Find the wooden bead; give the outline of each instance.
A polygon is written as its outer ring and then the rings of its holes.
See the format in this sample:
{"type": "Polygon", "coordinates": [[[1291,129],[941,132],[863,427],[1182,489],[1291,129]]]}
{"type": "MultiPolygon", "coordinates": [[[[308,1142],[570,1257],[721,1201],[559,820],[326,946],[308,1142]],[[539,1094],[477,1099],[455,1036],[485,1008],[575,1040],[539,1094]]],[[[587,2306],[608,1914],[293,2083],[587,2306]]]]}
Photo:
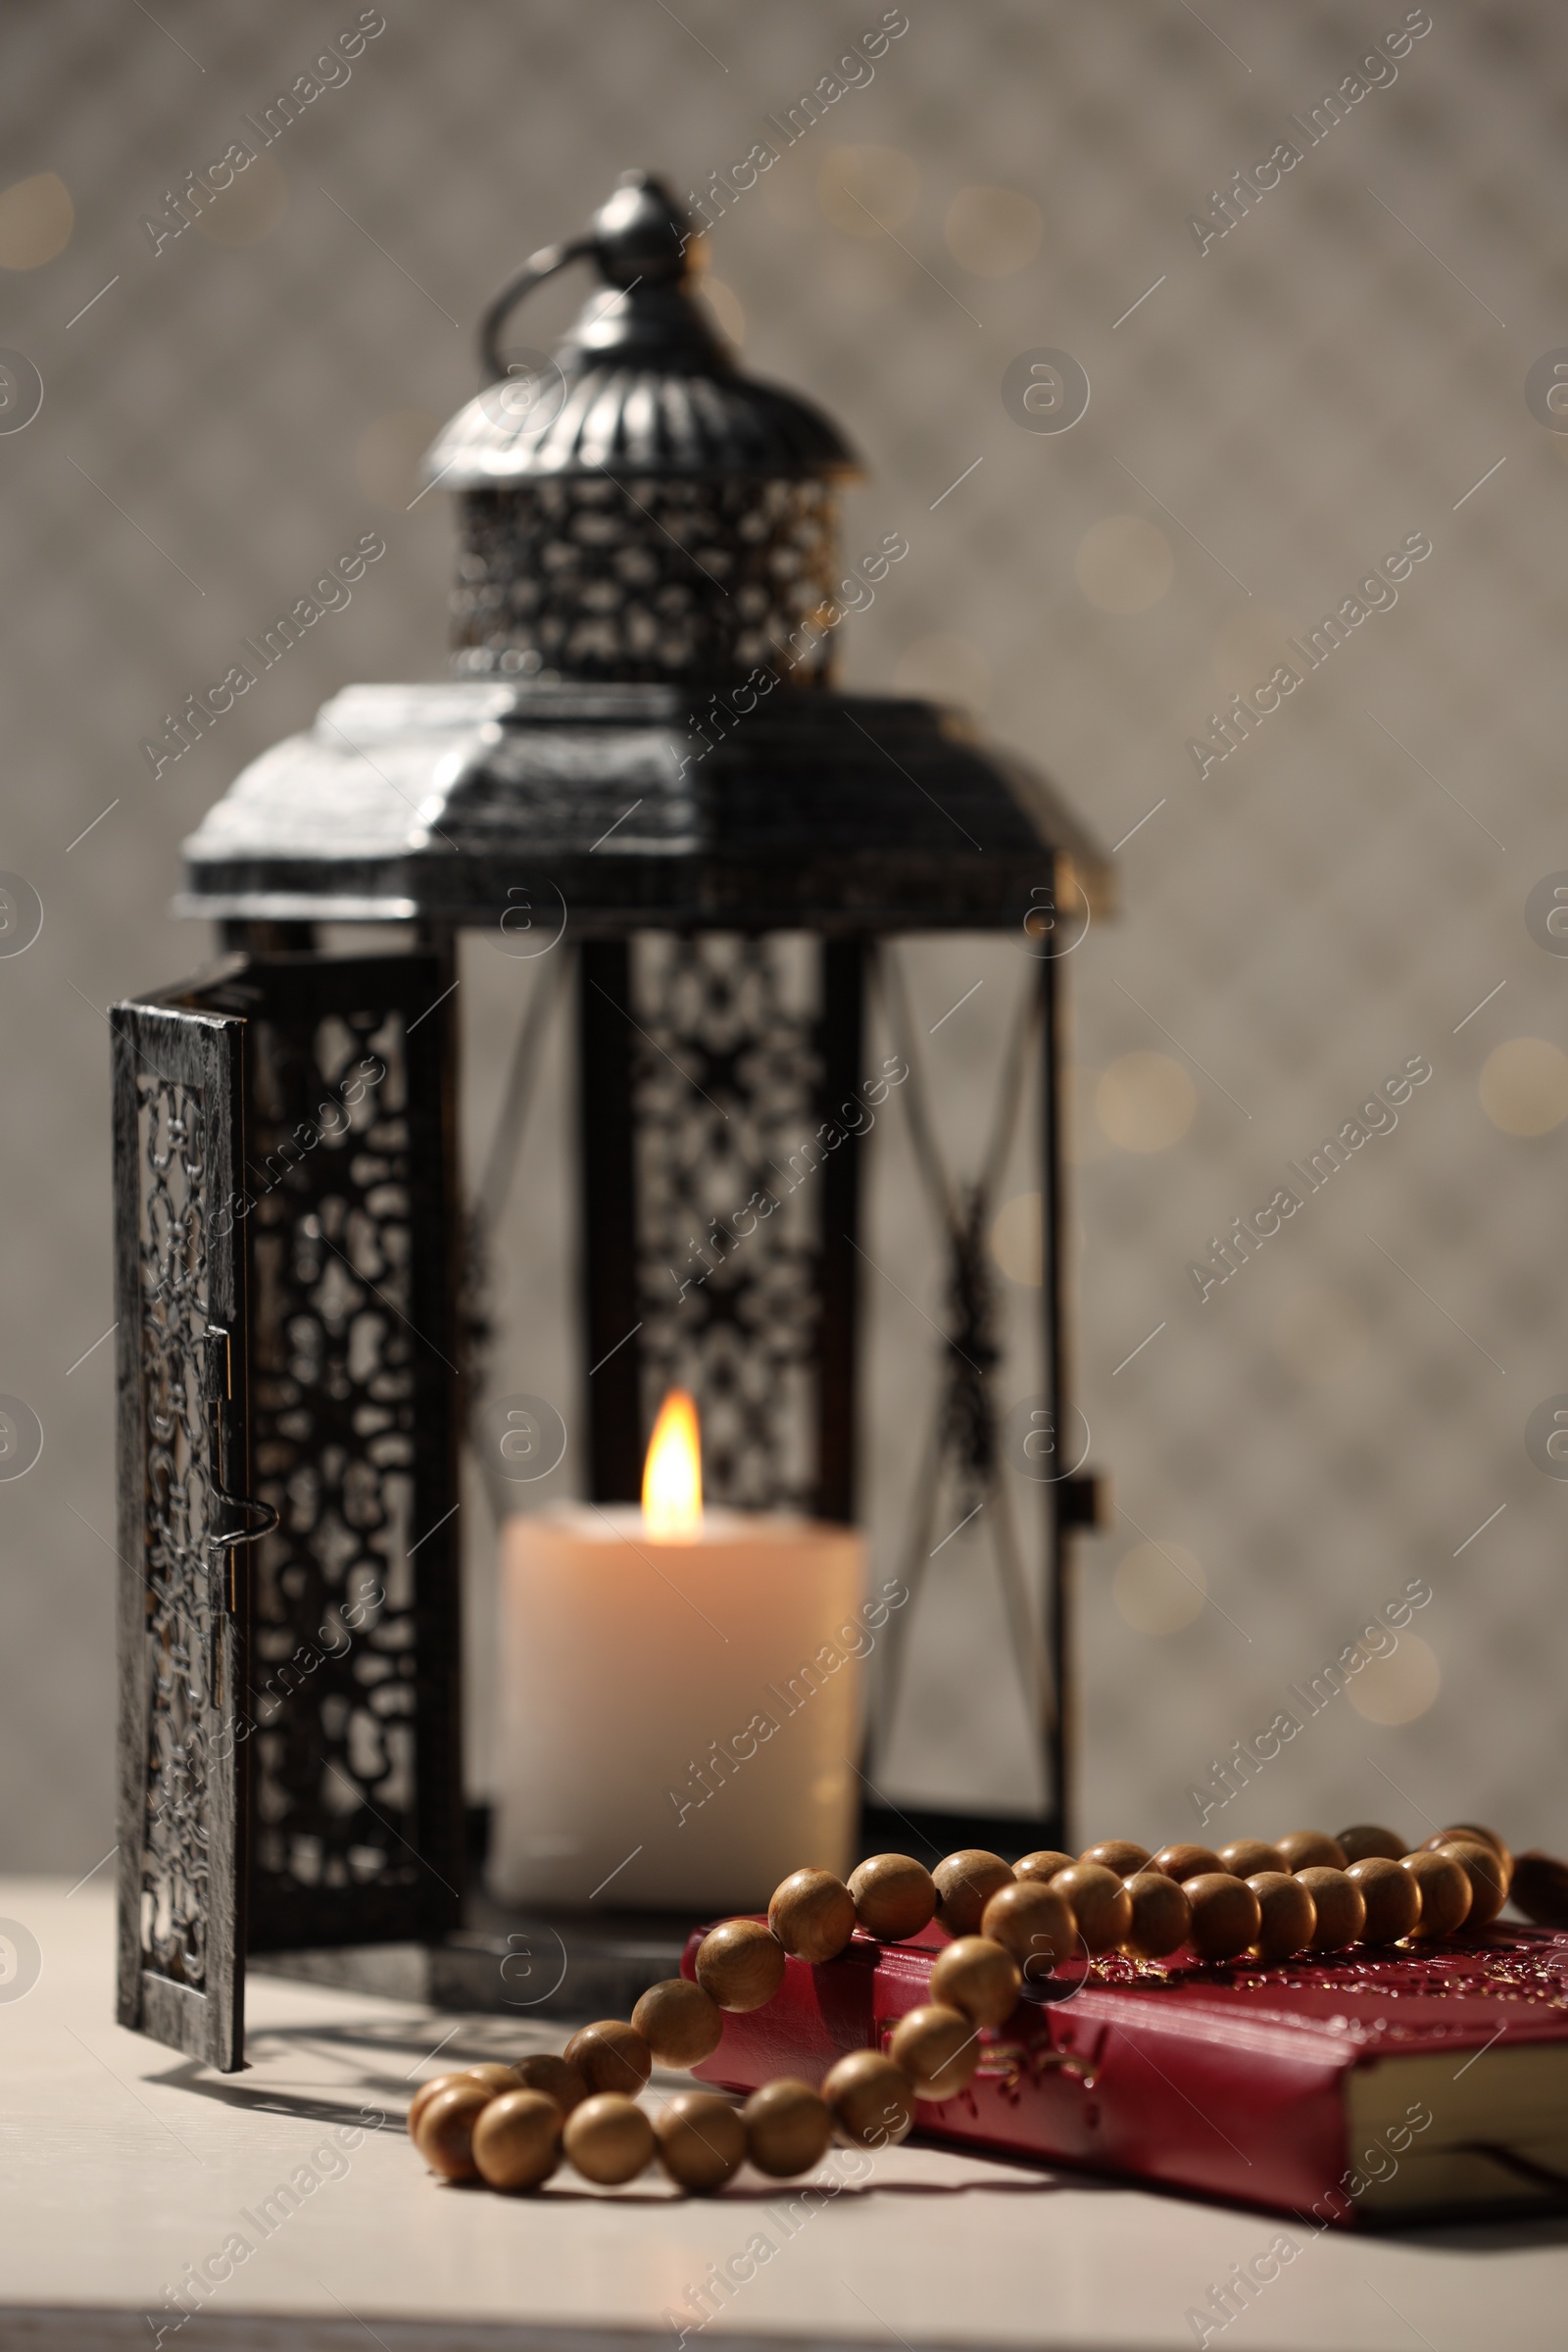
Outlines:
{"type": "Polygon", "coordinates": [[[432,2096],[421,2112],[415,2140],[419,2152],[431,2170],[451,2180],[469,2180],[477,2176],[472,2150],[473,2128],[495,2095],[487,2086],[459,2078],[432,2096]]]}
{"type": "Polygon", "coordinates": [[[485,2062],[470,2068],[454,2070],[432,2079],[418,2087],[407,2111],[406,2126],[411,2140],[416,2138],[419,2117],[437,2090],[459,2082],[478,2082],[491,2090],[492,2095],[518,2087],[520,2079],[513,2069],[496,2063],[485,2062]]]}
{"type": "Polygon", "coordinates": [[[1012,1866],[1012,1876],[1019,1881],[1048,1883],[1062,1870],[1072,1866],[1077,1857],[1053,1849],[1040,1849],[1023,1857],[1012,1866]]]}
{"type": "Polygon", "coordinates": [[[519,2079],[513,2067],[497,2062],[483,2062],[462,2070],[463,2079],[479,2082],[496,2095],[519,2088],[519,2079]]]}
{"type": "Polygon", "coordinates": [[[1260,1928],[1251,1947],[1262,1962],[1280,1961],[1310,1946],[1318,1922],[1313,1894],[1301,1879],[1280,1870],[1267,1870],[1250,1875],[1247,1881],[1260,1905],[1260,1928]]]}
{"type": "Polygon", "coordinates": [[[579,2069],[563,2057],[551,2053],[533,2052],[515,2061],[513,2071],[523,2087],[542,2092],[554,2100],[564,2117],[588,2095],[588,2085],[579,2069]]]}
{"type": "Polygon", "coordinates": [[[814,2168],[826,2151],[832,2135],[832,2115],[820,2093],[803,2081],[781,2077],[756,2090],[745,2104],[743,2112],[748,2157],[755,2168],[772,2179],[792,2178],[814,2168]]]}
{"type": "Polygon", "coordinates": [[[697,1982],[723,2011],[748,2013],[765,2005],[777,1992],[785,1975],[785,1951],[767,1925],[748,1918],[736,1918],[718,1925],[705,1937],[698,1950],[695,1963],[697,1982]]]}
{"type": "Polygon", "coordinates": [[[937,1918],[955,1938],[975,1935],[988,1899],[1015,1877],[1012,1868],[1002,1858],[983,1849],[961,1849],[939,1862],[933,1874],[938,1895],[937,1918]]]}
{"type": "Polygon", "coordinates": [[[970,2083],[981,2060],[979,2030],[962,2012],[942,2004],[929,2003],[905,2014],[893,2031],[888,2055],[910,2082],[919,2098],[941,2102],[956,2095],[970,2083]]]}
{"type": "Polygon", "coordinates": [[[565,2120],[562,2132],[564,2155],[584,2178],[605,2185],[627,2182],[645,2170],[655,2151],[654,2128],[645,2110],[633,2099],[617,2093],[599,2093],[586,2098],[565,2120]]]}
{"type": "Polygon", "coordinates": [[[1539,1849],[1529,1849],[1518,1857],[1510,1883],[1510,1899],[1532,1924],[1568,1930],[1568,1865],[1539,1849]]]}
{"type": "Polygon", "coordinates": [[[1132,1904],[1122,1880],[1113,1872],[1092,1863],[1080,1863],[1054,1877],[1049,1889],[1070,1905],[1079,1937],[1090,1955],[1099,1955],[1120,1944],[1131,1928],[1132,1904]]]}
{"type": "Polygon", "coordinates": [[[1342,1871],[1346,1870],[1348,1857],[1337,1839],[1325,1833],[1314,1831],[1298,1831],[1273,1841],[1286,1869],[1294,1873],[1312,1867],[1331,1867],[1342,1871]]]}
{"type": "Polygon", "coordinates": [[[1348,1867],[1368,1859],[1386,1859],[1397,1862],[1409,1848],[1398,1833],[1379,1825],[1357,1824],[1339,1832],[1337,1840],[1346,1856],[1348,1867]]]}
{"type": "Polygon", "coordinates": [[[1436,1850],[1456,1860],[1464,1870],[1471,1886],[1471,1902],[1463,1923],[1467,1931],[1486,1927],[1497,1916],[1507,1898],[1508,1888],[1501,1860],[1494,1848],[1474,1838],[1452,1838],[1436,1850]]]}
{"type": "Polygon", "coordinates": [[[1110,1870],[1124,1881],[1149,1865],[1151,1858],[1150,1851],[1132,1841],[1122,1839],[1109,1839],[1092,1846],[1078,1856],[1079,1862],[1097,1865],[1110,1870]]]}
{"type": "Polygon", "coordinates": [[[632,2011],[631,2028],[643,2037],[655,2061],[669,2068],[686,2069],[699,2063],[716,2050],[723,2034],[722,2013],[714,2000],[697,1984],[678,1978],[660,1982],[643,1993],[632,2011]]]}
{"type": "Polygon", "coordinates": [[[563,2116],[555,2100],[540,2090],[517,2088],[493,2098],[482,2112],[472,2132],[472,2155],[478,2173],[492,2188],[513,2192],[533,2188],[554,2173],[559,2163],[563,2116]]]}
{"type": "Polygon", "coordinates": [[[1428,1850],[1438,1850],[1446,1843],[1472,1840],[1491,1847],[1503,1865],[1505,1888],[1511,1882],[1514,1866],[1513,1856],[1505,1843],[1497,1834],[1480,1825],[1472,1824],[1452,1824],[1423,1842],[1428,1850]]]}
{"type": "Polygon", "coordinates": [[[1295,1874],[1310,1891],[1318,1914],[1310,1948],[1314,1950],[1339,1950],[1362,1937],[1365,1922],[1365,1900],[1359,1886],[1345,1870],[1330,1866],[1310,1865],[1295,1874]]]}
{"type": "Polygon", "coordinates": [[[1192,1920],[1191,1905],[1184,1886],[1151,1867],[1134,1874],[1124,1882],[1132,1909],[1132,1923],[1122,1948],[1133,1956],[1152,1960],[1164,1958],[1190,1941],[1192,1920]]]}
{"type": "Polygon", "coordinates": [[[1071,1905],[1054,1884],[1016,1881],[1000,1888],[989,1900],[982,1915],[981,1936],[1003,1945],[1015,1959],[1026,1983],[1041,1984],[1079,1950],[1078,1929],[1071,1905]]]}
{"type": "Polygon", "coordinates": [[[1010,1952],[994,1940],[976,1936],[957,1938],[940,1953],[932,1969],[927,1984],[932,2001],[960,2010],[976,2027],[998,2027],[1009,2017],[1018,2000],[1022,1975],[1010,1952]]]}
{"type": "Polygon", "coordinates": [[[822,2092],[839,2137],[848,2145],[878,2147],[899,2143],[907,2133],[913,2122],[914,2093],[906,2077],[890,2059],[875,2051],[864,2049],[853,2052],[837,2062],[823,2082],[822,2092]]]}
{"type": "Polygon", "coordinates": [[[1220,1849],[1217,1857],[1221,1867],[1237,1877],[1248,1880],[1262,1874],[1283,1875],[1287,1869],[1283,1858],[1272,1844],[1252,1838],[1235,1840],[1220,1849]]]}
{"type": "Polygon", "coordinates": [[[873,1856],[860,1863],[848,1882],[858,1927],[868,1935],[883,1940],[902,1940],[917,1934],[934,1918],[938,1898],[935,1881],[925,1866],[907,1856],[890,1853],[873,1856]]]}
{"type": "Polygon", "coordinates": [[[1450,1935],[1463,1924],[1471,1904],[1471,1884],[1462,1866],[1450,1855],[1423,1849],[1402,1857],[1398,1865],[1417,1884],[1421,1897],[1421,1910],[1417,1924],[1411,1932],[1417,1939],[1425,1941],[1450,1935]]]}
{"type": "Polygon", "coordinates": [[[790,1874],[775,1890],[768,1907],[768,1926],[785,1952],[813,1964],[827,1962],[846,1949],[857,1926],[856,1903],[844,1882],[821,1870],[803,1869],[790,1874]]]}
{"type": "Polygon", "coordinates": [[[659,2159],[667,2176],[681,2187],[703,2194],[718,2188],[738,2171],[746,2156],[746,2132],[740,2111],[727,2100],[710,2093],[682,2092],[673,2097],[653,2120],[659,2159]]]}
{"type": "Polygon", "coordinates": [[[564,2055],[580,2072],[591,2093],[616,2092],[634,2098],[646,2084],[652,2070],[652,2053],[643,2035],[627,2023],[617,2020],[602,2020],[579,2029],[567,2041],[564,2055]]]}
{"type": "Polygon", "coordinates": [[[1154,1854],[1149,1867],[1158,1871],[1180,1884],[1200,1874],[1213,1874],[1223,1870],[1219,1856],[1210,1849],[1189,1842],[1177,1842],[1164,1847],[1154,1854]]]}
{"type": "Polygon", "coordinates": [[[428,2080],[417,2088],[410,2104],[406,2117],[406,2128],[410,2138],[416,2141],[418,2123],[426,2107],[440,2091],[465,2079],[461,2070],[453,2070],[428,2080]]]}
{"type": "Polygon", "coordinates": [[[1224,1871],[1200,1873],[1182,1882],[1192,1909],[1191,1943],[1201,1959],[1212,1962],[1230,1959],[1247,1950],[1256,1940],[1261,1929],[1261,1908],[1258,1896],[1248,1884],[1224,1871]]]}
{"type": "Polygon", "coordinates": [[[1380,1854],[1370,1854],[1351,1864],[1348,1875],[1360,1890],[1366,1907],[1361,1940],[1369,1946],[1388,1944],[1412,1934],[1420,1915],[1421,1899],[1419,1885],[1400,1867],[1400,1859],[1380,1854]]]}

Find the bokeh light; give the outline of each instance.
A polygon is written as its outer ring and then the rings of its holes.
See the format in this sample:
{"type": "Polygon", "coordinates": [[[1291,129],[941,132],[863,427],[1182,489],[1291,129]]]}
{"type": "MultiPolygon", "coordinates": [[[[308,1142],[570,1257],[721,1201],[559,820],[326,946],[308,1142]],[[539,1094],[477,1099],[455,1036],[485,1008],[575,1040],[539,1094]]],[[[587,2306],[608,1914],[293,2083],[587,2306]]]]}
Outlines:
{"type": "Polygon", "coordinates": [[[1348,1682],[1348,1692],[1351,1705],[1367,1722],[1386,1727],[1397,1727],[1414,1721],[1430,1709],[1440,1692],[1442,1678],[1440,1666],[1431,1646],[1419,1637],[1407,1632],[1399,1634],[1397,1648],[1383,1656],[1367,1656],[1348,1682]]]}
{"type": "Polygon", "coordinates": [[[50,171],[17,181],[0,192],[0,267],[17,271],[34,269],[56,258],[70,241],[74,221],[74,209],[67,186],[58,174],[50,171]]]}
{"type": "Polygon", "coordinates": [[[1498,1045],[1488,1057],[1479,1078],[1479,1095],[1484,1111],[1495,1126],[1511,1136],[1532,1137],[1547,1133],[1568,1118],[1568,1058],[1557,1046],[1542,1038],[1522,1037],[1498,1045]]]}
{"type": "Polygon", "coordinates": [[[1135,1630],[1152,1636],[1165,1636],[1183,1629],[1199,1615],[1206,1600],[1206,1585],[1201,1565],[1191,1552],[1178,1544],[1144,1543],[1129,1550],[1116,1569],[1113,1582],[1114,1604],[1124,1621],[1135,1630]]]}
{"type": "Polygon", "coordinates": [[[1132,1152],[1147,1153],[1161,1152],[1179,1141],[1191,1126],[1197,1107],[1196,1091],[1184,1067],[1167,1055],[1152,1052],[1134,1052],[1113,1061],[1102,1076],[1096,1094],[1096,1114],[1109,1141],[1132,1152]]]}

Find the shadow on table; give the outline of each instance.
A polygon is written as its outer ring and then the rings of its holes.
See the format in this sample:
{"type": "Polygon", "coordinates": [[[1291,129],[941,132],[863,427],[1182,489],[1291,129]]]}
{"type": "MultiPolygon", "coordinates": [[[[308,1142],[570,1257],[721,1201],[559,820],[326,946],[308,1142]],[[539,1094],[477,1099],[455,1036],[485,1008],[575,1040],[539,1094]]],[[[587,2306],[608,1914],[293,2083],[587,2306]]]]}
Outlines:
{"type": "MultiPolygon", "coordinates": [[[[760,2182],[729,2182],[719,2191],[694,2198],[671,2183],[609,2188],[575,2187],[561,2173],[522,2201],[537,2203],[542,2199],[619,2205],[660,2206],[688,2201],[708,2205],[779,2205],[809,2198],[813,2208],[827,2204],[841,2205],[865,2198],[952,2198],[966,2195],[1042,2195],[1072,2188],[1114,2193],[1118,2183],[1055,2175],[995,2180],[821,2182],[809,2176],[760,2182]]],[[[464,2182],[431,2181],[441,2194],[489,2196],[494,2193],[480,2180],[464,2182]]]]}
{"type": "MultiPolygon", "coordinates": [[[[432,2046],[421,2021],[393,2019],[261,2029],[248,2036],[249,2074],[296,2059],[326,2058],[343,2066],[346,2078],[339,2087],[309,2091],[213,2074],[197,2061],[182,2061],[148,2079],[235,2109],[336,2126],[364,2126],[367,2108],[380,2110],[388,2126],[401,2133],[403,2112],[416,2087],[415,2077],[438,2058],[453,2068],[514,2055],[525,2034],[515,2022],[469,2015],[432,2046]]],[[[1568,2212],[1518,2209],[1478,2221],[1450,2214],[1387,2222],[1360,2233],[1365,2240],[1483,2256],[1568,2245],[1568,2212]]],[[[833,2201],[857,2197],[950,2198],[966,2195],[1041,2195],[1066,2190],[1114,2196],[1125,2188],[1191,2201],[1189,2192],[1151,2180],[1123,2181],[1094,2172],[1033,2164],[1022,2152],[999,2151],[993,2161],[1014,2168],[1010,2178],[955,2181],[872,2181],[837,2185],[833,2201]]],[[[543,2193],[573,2201],[662,2204],[678,2193],[672,2188],[578,2189],[558,2179],[543,2193]]],[[[771,2203],[813,2186],[808,2179],[725,2188],[724,2203],[771,2203]]],[[[479,2184],[441,2183],[444,2194],[492,2193],[479,2184]]],[[[541,2028],[541,2047],[560,2037],[541,2028]]],[[[682,2087],[685,2077],[669,2077],[670,2088],[682,2087]]]]}
{"type": "Polygon", "coordinates": [[[1428,2222],[1414,2221],[1380,2228],[1366,2234],[1380,2243],[1403,2243],[1415,2247],[1482,2255],[1568,2245],[1568,2212],[1541,2213],[1519,2212],[1486,2220],[1470,2221],[1453,2217],[1436,2218],[1428,2222]]]}
{"type": "Polygon", "coordinates": [[[429,2030],[421,2022],[395,2020],[261,2029],[247,2034],[248,2064],[242,2076],[219,2076],[196,2060],[182,2060],[146,2079],[237,2109],[333,2124],[360,2123],[362,2106],[373,2105],[401,2127],[402,2114],[417,2085],[415,2078],[438,2058],[451,2069],[518,2055],[518,2031],[475,2016],[431,2044],[429,2030]],[[342,2082],[308,2091],[247,2079],[289,2062],[323,2058],[342,2068],[342,2082]]]}

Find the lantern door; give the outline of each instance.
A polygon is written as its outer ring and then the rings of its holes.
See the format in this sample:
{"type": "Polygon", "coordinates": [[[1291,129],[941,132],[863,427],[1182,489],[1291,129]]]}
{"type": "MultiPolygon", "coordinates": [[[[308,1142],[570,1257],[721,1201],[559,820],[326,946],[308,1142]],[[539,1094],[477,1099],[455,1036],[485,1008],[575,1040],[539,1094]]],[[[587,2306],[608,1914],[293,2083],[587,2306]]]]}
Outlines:
{"type": "Polygon", "coordinates": [[[449,958],[434,955],[341,958],[305,954],[234,958],[218,974],[154,1002],[114,1008],[120,1411],[121,1896],[120,2019],[229,2072],[242,2063],[245,1952],[433,1937],[457,1922],[463,1859],[457,1520],[458,1339],[449,958]]]}
{"type": "Polygon", "coordinates": [[[245,1774],[236,1735],[244,1707],[247,1598],[242,1542],[254,1517],[243,1502],[246,1352],[243,1244],[233,1210],[242,1176],[242,1021],[156,1004],[121,1004],[113,1007],[116,1230],[120,1700],[118,2018],[224,2072],[241,2065],[245,1931],[245,1774]]]}

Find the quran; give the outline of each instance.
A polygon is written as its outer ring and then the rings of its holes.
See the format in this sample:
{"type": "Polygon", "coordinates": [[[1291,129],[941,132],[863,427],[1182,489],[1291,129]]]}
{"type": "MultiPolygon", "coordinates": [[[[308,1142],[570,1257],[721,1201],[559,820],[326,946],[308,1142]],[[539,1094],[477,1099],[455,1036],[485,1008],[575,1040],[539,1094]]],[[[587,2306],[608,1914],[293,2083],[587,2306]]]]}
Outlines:
{"type": "MultiPolygon", "coordinates": [[[[1568,1933],[1509,1926],[1421,1946],[1274,1964],[1147,1963],[1112,1955],[1026,1993],[1003,2028],[983,2033],[981,2068],[961,2094],[916,2105],[915,2130],[946,2140],[1259,2206],[1320,2225],[1568,2201],[1568,1933]]],[[[814,2083],[850,2049],[884,2046],[899,2018],[927,2000],[930,1966],[949,1938],[935,1924],[905,1944],[878,1943],[859,1933],[839,1958],[812,1966],[791,1956],[781,1990],[764,2009],[726,2016],[719,2049],[692,2071],[710,2084],[744,2092],[785,2073],[814,2083]]],[[[690,1939],[682,1967],[689,1977],[702,1931],[690,1939]]]]}

